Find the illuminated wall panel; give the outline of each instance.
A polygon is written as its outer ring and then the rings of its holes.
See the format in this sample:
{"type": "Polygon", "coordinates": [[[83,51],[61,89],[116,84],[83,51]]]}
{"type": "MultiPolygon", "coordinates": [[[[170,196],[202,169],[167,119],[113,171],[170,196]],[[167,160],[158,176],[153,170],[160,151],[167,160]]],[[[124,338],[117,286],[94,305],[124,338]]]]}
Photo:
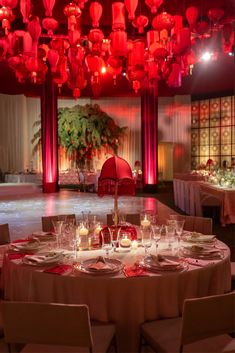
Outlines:
{"type": "Polygon", "coordinates": [[[191,111],[191,117],[192,121],[191,128],[191,158],[192,168],[195,169],[200,164],[205,164],[210,157],[214,161],[216,165],[221,166],[223,161],[226,160],[230,166],[231,162],[231,158],[235,156],[235,127],[234,96],[227,96],[229,97],[224,97],[195,101],[192,102],[191,111]]]}

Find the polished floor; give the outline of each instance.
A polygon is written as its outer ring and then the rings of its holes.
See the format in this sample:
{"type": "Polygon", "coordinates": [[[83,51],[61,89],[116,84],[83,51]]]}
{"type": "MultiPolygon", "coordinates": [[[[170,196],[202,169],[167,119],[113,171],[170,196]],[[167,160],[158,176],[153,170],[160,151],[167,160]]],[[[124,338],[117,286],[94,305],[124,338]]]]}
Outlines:
{"type": "MultiPolygon", "coordinates": [[[[60,192],[51,194],[35,193],[36,194],[16,196],[11,195],[6,198],[0,198],[0,223],[8,223],[12,240],[31,234],[34,231],[41,229],[41,217],[59,214],[75,214],[78,219],[82,217],[82,212],[86,213],[90,212],[92,215],[96,215],[101,222],[106,223],[106,214],[111,212],[113,208],[114,200],[112,196],[99,197],[94,193],[89,193],[66,190],[61,190],[60,192]]],[[[160,202],[150,195],[147,197],[133,197],[123,196],[119,197],[119,209],[126,213],[131,213],[140,212],[147,209],[155,211],[158,215],[159,220],[164,221],[169,214],[173,212],[171,209],[160,202]]]]}
{"type": "MultiPolygon", "coordinates": [[[[74,213],[78,219],[82,217],[82,212],[96,215],[101,222],[106,223],[106,214],[110,212],[113,208],[114,200],[112,196],[105,196],[101,198],[94,193],[80,192],[73,190],[66,189],[54,194],[44,194],[38,191],[32,194],[27,194],[19,196],[10,194],[7,196],[0,196],[0,223],[8,223],[10,228],[11,238],[13,240],[30,234],[34,231],[41,229],[41,217],[46,216],[60,214],[69,214],[74,213]]],[[[181,210],[174,206],[173,190],[172,183],[163,183],[156,194],[138,194],[134,197],[124,196],[119,197],[119,209],[126,213],[133,213],[148,209],[153,210],[158,214],[159,221],[164,222],[168,215],[172,213],[182,213],[181,210]]],[[[218,221],[219,217],[215,210],[210,215],[210,210],[205,210],[205,216],[213,217],[213,233],[230,247],[232,260],[235,261],[235,224],[229,225],[222,227],[218,221]]]]}

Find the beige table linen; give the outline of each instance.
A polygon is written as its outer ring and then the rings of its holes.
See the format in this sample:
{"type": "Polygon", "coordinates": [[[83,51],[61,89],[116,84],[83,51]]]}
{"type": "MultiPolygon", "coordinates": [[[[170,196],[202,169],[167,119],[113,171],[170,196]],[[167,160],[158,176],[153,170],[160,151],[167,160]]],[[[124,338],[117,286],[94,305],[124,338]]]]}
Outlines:
{"type": "MultiPolygon", "coordinates": [[[[2,283],[4,288],[6,300],[73,303],[86,303],[89,307],[92,319],[106,322],[111,321],[115,322],[117,329],[118,349],[119,353],[138,351],[139,337],[139,327],[144,321],[175,317],[181,314],[184,299],[224,293],[230,290],[231,284],[230,251],[224,244],[219,242],[224,250],[224,258],[220,260],[201,261],[205,265],[202,267],[190,265],[187,271],[178,273],[151,274],[145,277],[126,278],[122,273],[112,276],[96,276],[73,273],[62,275],[44,273],[42,268],[22,264],[21,260],[10,260],[5,255],[2,272],[2,283]]],[[[138,247],[138,250],[127,253],[111,255],[129,264],[134,263],[138,258],[143,256],[143,249],[138,247]]],[[[102,250],[80,252],[79,259],[90,258],[105,254],[102,250]]]]}

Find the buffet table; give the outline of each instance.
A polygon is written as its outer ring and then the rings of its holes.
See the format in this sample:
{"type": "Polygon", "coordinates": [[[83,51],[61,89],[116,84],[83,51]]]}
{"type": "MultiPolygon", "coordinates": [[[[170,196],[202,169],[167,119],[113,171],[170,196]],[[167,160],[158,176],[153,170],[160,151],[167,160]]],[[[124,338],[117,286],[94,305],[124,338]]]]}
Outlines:
{"type": "Polygon", "coordinates": [[[20,173],[18,174],[6,174],[5,177],[5,183],[34,183],[39,184],[42,182],[41,178],[42,178],[41,174],[33,173],[20,173]]]}
{"type": "MultiPolygon", "coordinates": [[[[111,275],[94,275],[82,273],[70,266],[70,270],[62,274],[44,273],[45,267],[27,265],[22,262],[22,258],[12,258],[7,252],[4,258],[2,272],[2,282],[6,300],[71,303],[80,304],[84,303],[88,305],[92,319],[104,322],[113,321],[117,327],[118,352],[137,352],[139,341],[139,325],[148,320],[176,317],[182,314],[183,299],[224,293],[230,290],[231,283],[230,252],[226,245],[216,240],[217,247],[223,250],[223,258],[214,260],[193,260],[186,263],[185,270],[178,272],[155,273],[147,272],[139,276],[126,278],[122,271],[111,275]]],[[[142,247],[138,248],[129,252],[114,252],[110,258],[121,260],[126,265],[132,264],[143,257],[144,251],[142,247]]],[[[85,259],[94,258],[104,254],[104,250],[78,251],[78,257],[79,263],[85,259]]],[[[154,244],[150,252],[155,253],[154,244]]]]}
{"type": "Polygon", "coordinates": [[[220,223],[223,225],[235,223],[235,189],[222,187],[214,185],[210,183],[202,181],[198,181],[179,179],[173,179],[174,197],[175,205],[187,214],[194,216],[203,216],[202,207],[205,206],[216,206],[220,207],[220,223]]]}

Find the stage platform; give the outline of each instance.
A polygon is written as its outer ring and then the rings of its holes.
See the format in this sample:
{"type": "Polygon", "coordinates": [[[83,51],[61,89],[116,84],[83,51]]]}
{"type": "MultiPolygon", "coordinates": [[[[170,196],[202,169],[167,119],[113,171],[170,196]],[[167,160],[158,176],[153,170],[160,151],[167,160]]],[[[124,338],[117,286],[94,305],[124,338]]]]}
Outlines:
{"type": "Polygon", "coordinates": [[[40,186],[34,183],[0,183],[0,199],[3,198],[5,198],[9,196],[15,196],[15,197],[33,194],[37,193],[41,193],[42,191],[40,186]]]}

